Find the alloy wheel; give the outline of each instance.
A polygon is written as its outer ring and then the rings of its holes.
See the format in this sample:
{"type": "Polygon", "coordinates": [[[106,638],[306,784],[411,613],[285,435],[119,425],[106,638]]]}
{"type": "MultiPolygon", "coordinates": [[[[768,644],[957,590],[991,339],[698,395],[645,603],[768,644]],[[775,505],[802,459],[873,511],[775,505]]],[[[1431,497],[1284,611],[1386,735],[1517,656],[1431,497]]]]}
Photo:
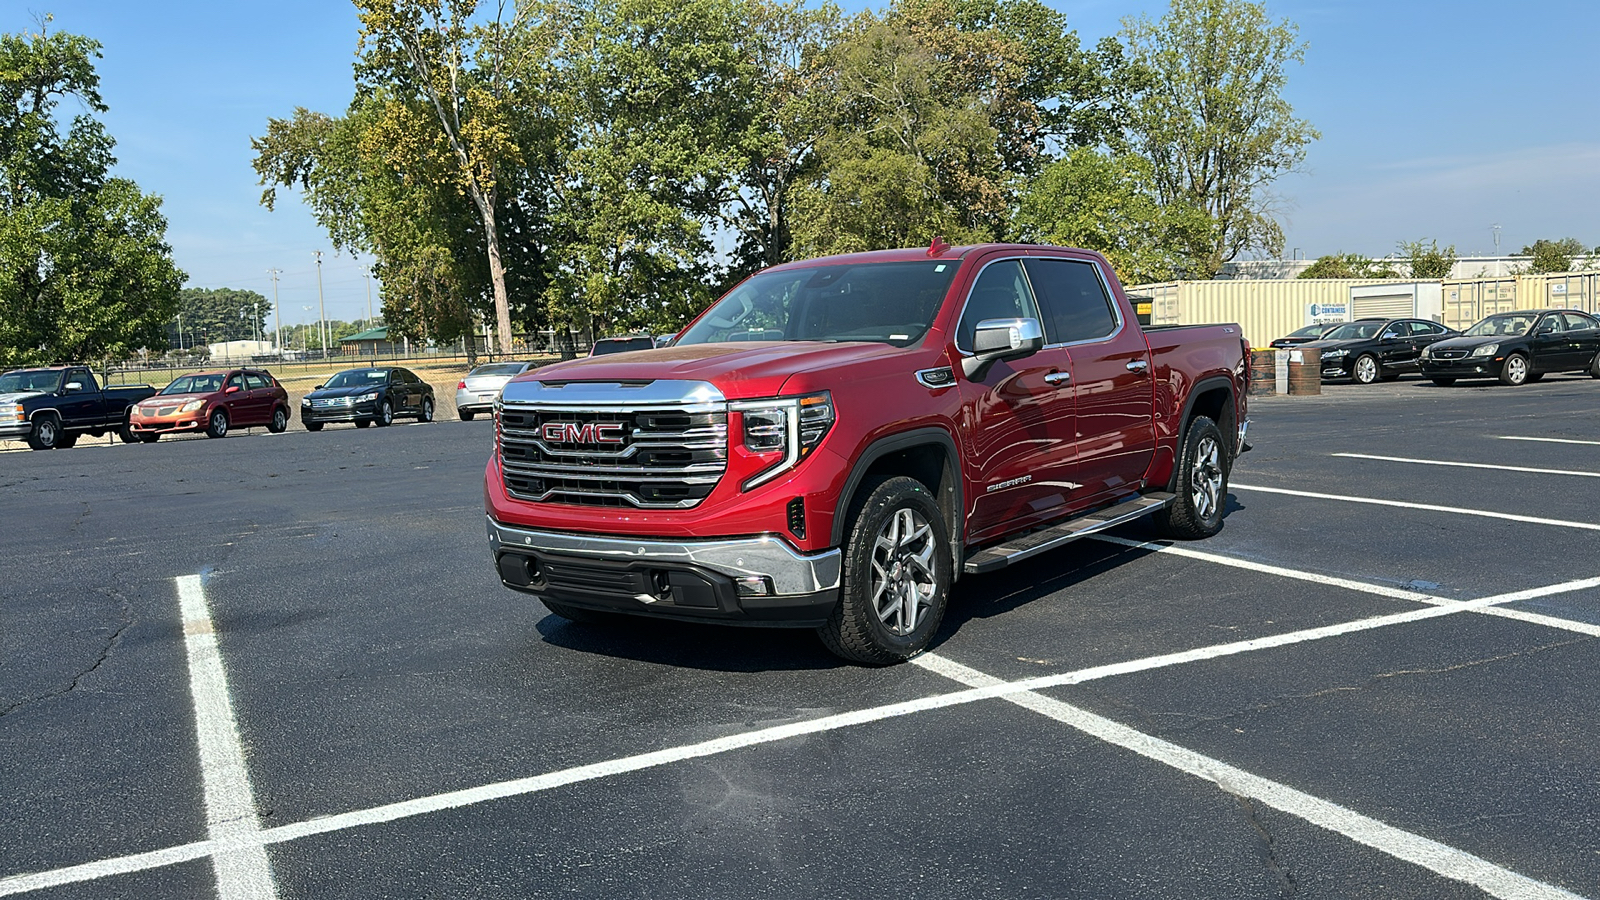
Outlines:
{"type": "Polygon", "coordinates": [[[1216,441],[1208,435],[1197,444],[1190,476],[1191,497],[1196,514],[1203,520],[1210,520],[1219,508],[1222,493],[1223,475],[1220,463],[1220,450],[1216,441]]]}
{"type": "Polygon", "coordinates": [[[937,587],[934,532],[928,521],[916,510],[902,507],[893,511],[879,531],[873,548],[871,564],[871,602],[878,619],[891,634],[904,637],[915,631],[930,610],[937,587]]]}

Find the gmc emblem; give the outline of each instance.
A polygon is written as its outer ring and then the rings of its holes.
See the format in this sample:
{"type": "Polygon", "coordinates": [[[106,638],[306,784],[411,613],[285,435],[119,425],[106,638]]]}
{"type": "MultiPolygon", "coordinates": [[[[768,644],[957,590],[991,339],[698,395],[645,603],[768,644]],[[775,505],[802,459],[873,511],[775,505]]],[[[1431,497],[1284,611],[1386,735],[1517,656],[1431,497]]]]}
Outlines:
{"type": "Polygon", "coordinates": [[[554,422],[543,425],[540,433],[547,443],[621,445],[624,441],[623,433],[626,427],[620,423],[587,423],[554,422]]]}

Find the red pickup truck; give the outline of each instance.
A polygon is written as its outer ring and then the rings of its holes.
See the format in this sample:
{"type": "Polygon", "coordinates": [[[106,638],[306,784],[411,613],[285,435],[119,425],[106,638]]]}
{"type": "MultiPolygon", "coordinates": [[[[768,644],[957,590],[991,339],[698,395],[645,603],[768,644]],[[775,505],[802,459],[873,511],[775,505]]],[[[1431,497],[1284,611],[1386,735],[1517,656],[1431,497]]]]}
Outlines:
{"type": "Polygon", "coordinates": [[[1143,328],[1106,260],[1094,252],[1032,245],[947,246],[937,240],[932,247],[834,256],[772,267],[749,277],[696,319],[672,346],[547,366],[510,381],[496,406],[496,448],[486,467],[485,493],[490,547],[501,581],[569,619],[595,622],[619,613],[752,625],[814,627],[831,651],[857,662],[888,665],[921,653],[938,628],[954,580],[995,570],[1136,517],[1152,514],[1166,535],[1197,539],[1220,530],[1230,466],[1246,445],[1247,346],[1237,325],[1143,328]]]}

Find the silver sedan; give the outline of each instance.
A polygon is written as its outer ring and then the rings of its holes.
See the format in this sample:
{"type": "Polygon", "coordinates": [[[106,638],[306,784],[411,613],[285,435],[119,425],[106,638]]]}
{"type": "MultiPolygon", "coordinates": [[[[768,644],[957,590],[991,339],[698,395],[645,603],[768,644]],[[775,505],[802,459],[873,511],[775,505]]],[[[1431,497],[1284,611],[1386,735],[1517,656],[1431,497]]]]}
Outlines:
{"type": "Polygon", "coordinates": [[[498,362],[478,366],[457,384],[456,405],[460,420],[471,421],[478,412],[491,413],[495,400],[509,380],[536,366],[534,362],[498,362]]]}

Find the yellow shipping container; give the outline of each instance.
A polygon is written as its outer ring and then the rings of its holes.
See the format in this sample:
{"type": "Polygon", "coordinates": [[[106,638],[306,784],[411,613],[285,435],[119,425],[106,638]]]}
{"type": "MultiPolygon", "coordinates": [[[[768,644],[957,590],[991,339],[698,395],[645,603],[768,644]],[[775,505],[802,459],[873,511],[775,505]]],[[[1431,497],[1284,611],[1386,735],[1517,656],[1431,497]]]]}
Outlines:
{"type": "Polygon", "coordinates": [[[1414,284],[1413,279],[1277,279],[1273,280],[1231,280],[1170,282],[1127,287],[1128,294],[1151,297],[1152,303],[1151,324],[1203,324],[1232,322],[1239,324],[1252,347],[1264,348],[1273,340],[1308,324],[1312,306],[1349,309],[1352,287],[1379,284],[1414,284]]]}

